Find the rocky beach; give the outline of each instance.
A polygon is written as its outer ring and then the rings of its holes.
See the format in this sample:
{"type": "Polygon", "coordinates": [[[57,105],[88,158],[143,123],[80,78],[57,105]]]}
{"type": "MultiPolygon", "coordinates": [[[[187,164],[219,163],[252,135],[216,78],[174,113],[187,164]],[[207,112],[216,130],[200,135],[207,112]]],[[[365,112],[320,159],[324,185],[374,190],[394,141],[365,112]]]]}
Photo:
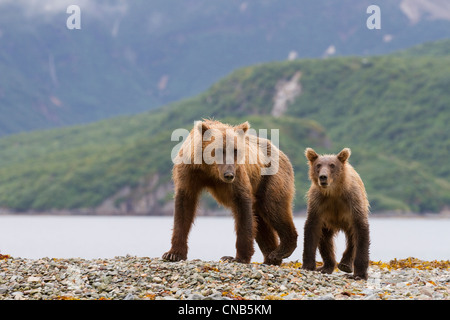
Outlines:
{"type": "Polygon", "coordinates": [[[94,259],[88,260],[79,258],[65,259],[49,258],[33,259],[17,258],[6,255],[0,255],[0,300],[392,300],[450,300],[450,261],[425,261],[414,258],[384,262],[371,262],[368,281],[349,279],[344,272],[337,270],[332,274],[325,274],[303,270],[299,262],[284,263],[280,266],[270,266],[256,263],[244,264],[215,261],[190,260],[178,262],[168,262],[158,258],[128,256],[116,257],[112,259],[94,259]]]}

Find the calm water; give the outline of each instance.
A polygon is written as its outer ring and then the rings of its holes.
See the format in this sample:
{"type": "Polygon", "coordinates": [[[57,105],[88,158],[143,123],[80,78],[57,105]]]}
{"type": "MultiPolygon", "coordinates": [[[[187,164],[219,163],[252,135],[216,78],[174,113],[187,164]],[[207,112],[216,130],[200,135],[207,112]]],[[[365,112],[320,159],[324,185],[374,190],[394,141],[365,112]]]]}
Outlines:
{"type": "MultiPolygon", "coordinates": [[[[88,259],[97,258],[110,258],[127,254],[148,257],[159,257],[170,248],[170,241],[173,221],[173,217],[95,217],[83,216],[79,217],[67,216],[0,216],[0,253],[18,257],[32,258],[49,257],[62,258],[79,257],[88,259]]],[[[405,258],[411,256],[426,260],[450,260],[450,219],[410,218],[371,218],[371,260],[387,261],[394,258],[405,258]]],[[[235,243],[234,224],[231,217],[198,217],[190,233],[188,259],[217,260],[222,256],[235,254],[235,243]]],[[[286,261],[301,260],[303,248],[303,233],[304,217],[297,217],[295,222],[299,235],[298,248],[286,261]]],[[[345,239],[341,232],[336,240],[339,259],[344,249],[345,239]]],[[[257,247],[252,262],[262,262],[262,254],[257,247]]]]}

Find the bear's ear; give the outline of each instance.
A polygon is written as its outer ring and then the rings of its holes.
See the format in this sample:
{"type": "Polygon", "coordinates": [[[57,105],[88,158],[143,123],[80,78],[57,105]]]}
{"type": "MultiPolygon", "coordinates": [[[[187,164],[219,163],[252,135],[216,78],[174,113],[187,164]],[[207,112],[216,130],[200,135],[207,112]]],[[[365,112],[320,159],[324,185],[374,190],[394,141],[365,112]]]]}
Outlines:
{"type": "Polygon", "coordinates": [[[306,157],[311,163],[315,161],[319,156],[312,148],[307,148],[305,151],[305,155],[306,157]]]}
{"type": "Polygon", "coordinates": [[[347,161],[351,154],[351,150],[348,148],[344,148],[337,156],[338,159],[343,163],[345,163],[347,161]]]}
{"type": "Polygon", "coordinates": [[[203,136],[205,132],[209,129],[210,129],[210,128],[206,122],[204,121],[197,121],[196,124],[197,129],[202,135],[203,136]]]}
{"type": "Polygon", "coordinates": [[[244,134],[247,132],[250,127],[250,125],[247,120],[246,122],[243,123],[235,127],[235,130],[243,130],[244,134]]]}

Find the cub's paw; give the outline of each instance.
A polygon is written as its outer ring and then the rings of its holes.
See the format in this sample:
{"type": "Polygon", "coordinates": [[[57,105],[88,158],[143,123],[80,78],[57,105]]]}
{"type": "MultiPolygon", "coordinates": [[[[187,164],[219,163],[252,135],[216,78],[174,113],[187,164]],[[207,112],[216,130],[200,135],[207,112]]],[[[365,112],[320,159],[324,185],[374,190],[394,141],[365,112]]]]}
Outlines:
{"type": "Polygon", "coordinates": [[[181,261],[182,260],[186,260],[187,257],[180,254],[174,253],[173,253],[169,251],[163,254],[162,259],[173,262],[181,261]]]}
{"type": "Polygon", "coordinates": [[[341,263],[338,264],[338,266],[339,270],[340,270],[347,273],[351,273],[353,272],[353,268],[349,265],[341,262],[341,263]]]}

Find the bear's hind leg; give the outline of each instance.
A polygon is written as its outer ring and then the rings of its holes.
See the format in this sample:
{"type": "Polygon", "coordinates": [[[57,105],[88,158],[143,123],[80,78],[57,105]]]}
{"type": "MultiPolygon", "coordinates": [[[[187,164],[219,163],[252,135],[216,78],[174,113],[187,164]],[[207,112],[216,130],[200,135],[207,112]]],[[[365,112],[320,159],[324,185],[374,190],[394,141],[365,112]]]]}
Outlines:
{"type": "Polygon", "coordinates": [[[256,215],[257,230],[256,237],[256,241],[259,247],[263,254],[264,258],[264,264],[268,264],[279,265],[281,264],[281,259],[277,260],[273,260],[268,257],[270,253],[274,251],[279,245],[277,236],[274,229],[270,225],[266,223],[262,217],[256,215]]]}
{"type": "MultiPolygon", "coordinates": [[[[277,265],[281,264],[282,259],[289,257],[297,247],[297,241],[298,235],[293,221],[291,208],[289,203],[286,203],[282,208],[278,202],[275,206],[273,201],[269,203],[265,198],[259,198],[255,203],[255,210],[269,227],[276,232],[279,239],[279,244],[267,255],[265,255],[265,261],[269,264],[273,264],[277,265]]],[[[268,235],[261,234],[261,237],[268,235]]],[[[269,241],[266,238],[265,241],[269,241]]]]}
{"type": "Polygon", "coordinates": [[[280,243],[278,247],[273,251],[269,254],[268,259],[278,261],[276,260],[281,260],[288,257],[293,253],[297,246],[297,241],[298,235],[295,227],[293,223],[294,222],[282,221],[276,219],[273,224],[276,231],[280,239],[280,243]]]}
{"type": "Polygon", "coordinates": [[[279,245],[270,253],[265,257],[265,261],[271,264],[281,264],[282,259],[289,257],[297,247],[297,241],[298,235],[293,221],[292,206],[292,197],[294,190],[293,179],[290,177],[284,179],[279,175],[264,175],[261,181],[255,196],[254,210],[264,221],[270,227],[275,230],[279,239],[279,245]]]}
{"type": "Polygon", "coordinates": [[[263,211],[264,206],[258,206],[256,209],[263,218],[266,225],[272,230],[276,232],[277,236],[272,233],[268,235],[261,232],[260,238],[265,237],[270,238],[262,240],[272,244],[270,245],[273,249],[267,256],[264,252],[265,262],[268,264],[280,265],[282,260],[283,259],[289,257],[297,247],[297,239],[298,235],[294,224],[292,218],[291,212],[289,208],[284,209],[287,211],[283,212],[274,211],[263,211]],[[278,237],[280,241],[276,247],[272,239],[278,237]]]}

